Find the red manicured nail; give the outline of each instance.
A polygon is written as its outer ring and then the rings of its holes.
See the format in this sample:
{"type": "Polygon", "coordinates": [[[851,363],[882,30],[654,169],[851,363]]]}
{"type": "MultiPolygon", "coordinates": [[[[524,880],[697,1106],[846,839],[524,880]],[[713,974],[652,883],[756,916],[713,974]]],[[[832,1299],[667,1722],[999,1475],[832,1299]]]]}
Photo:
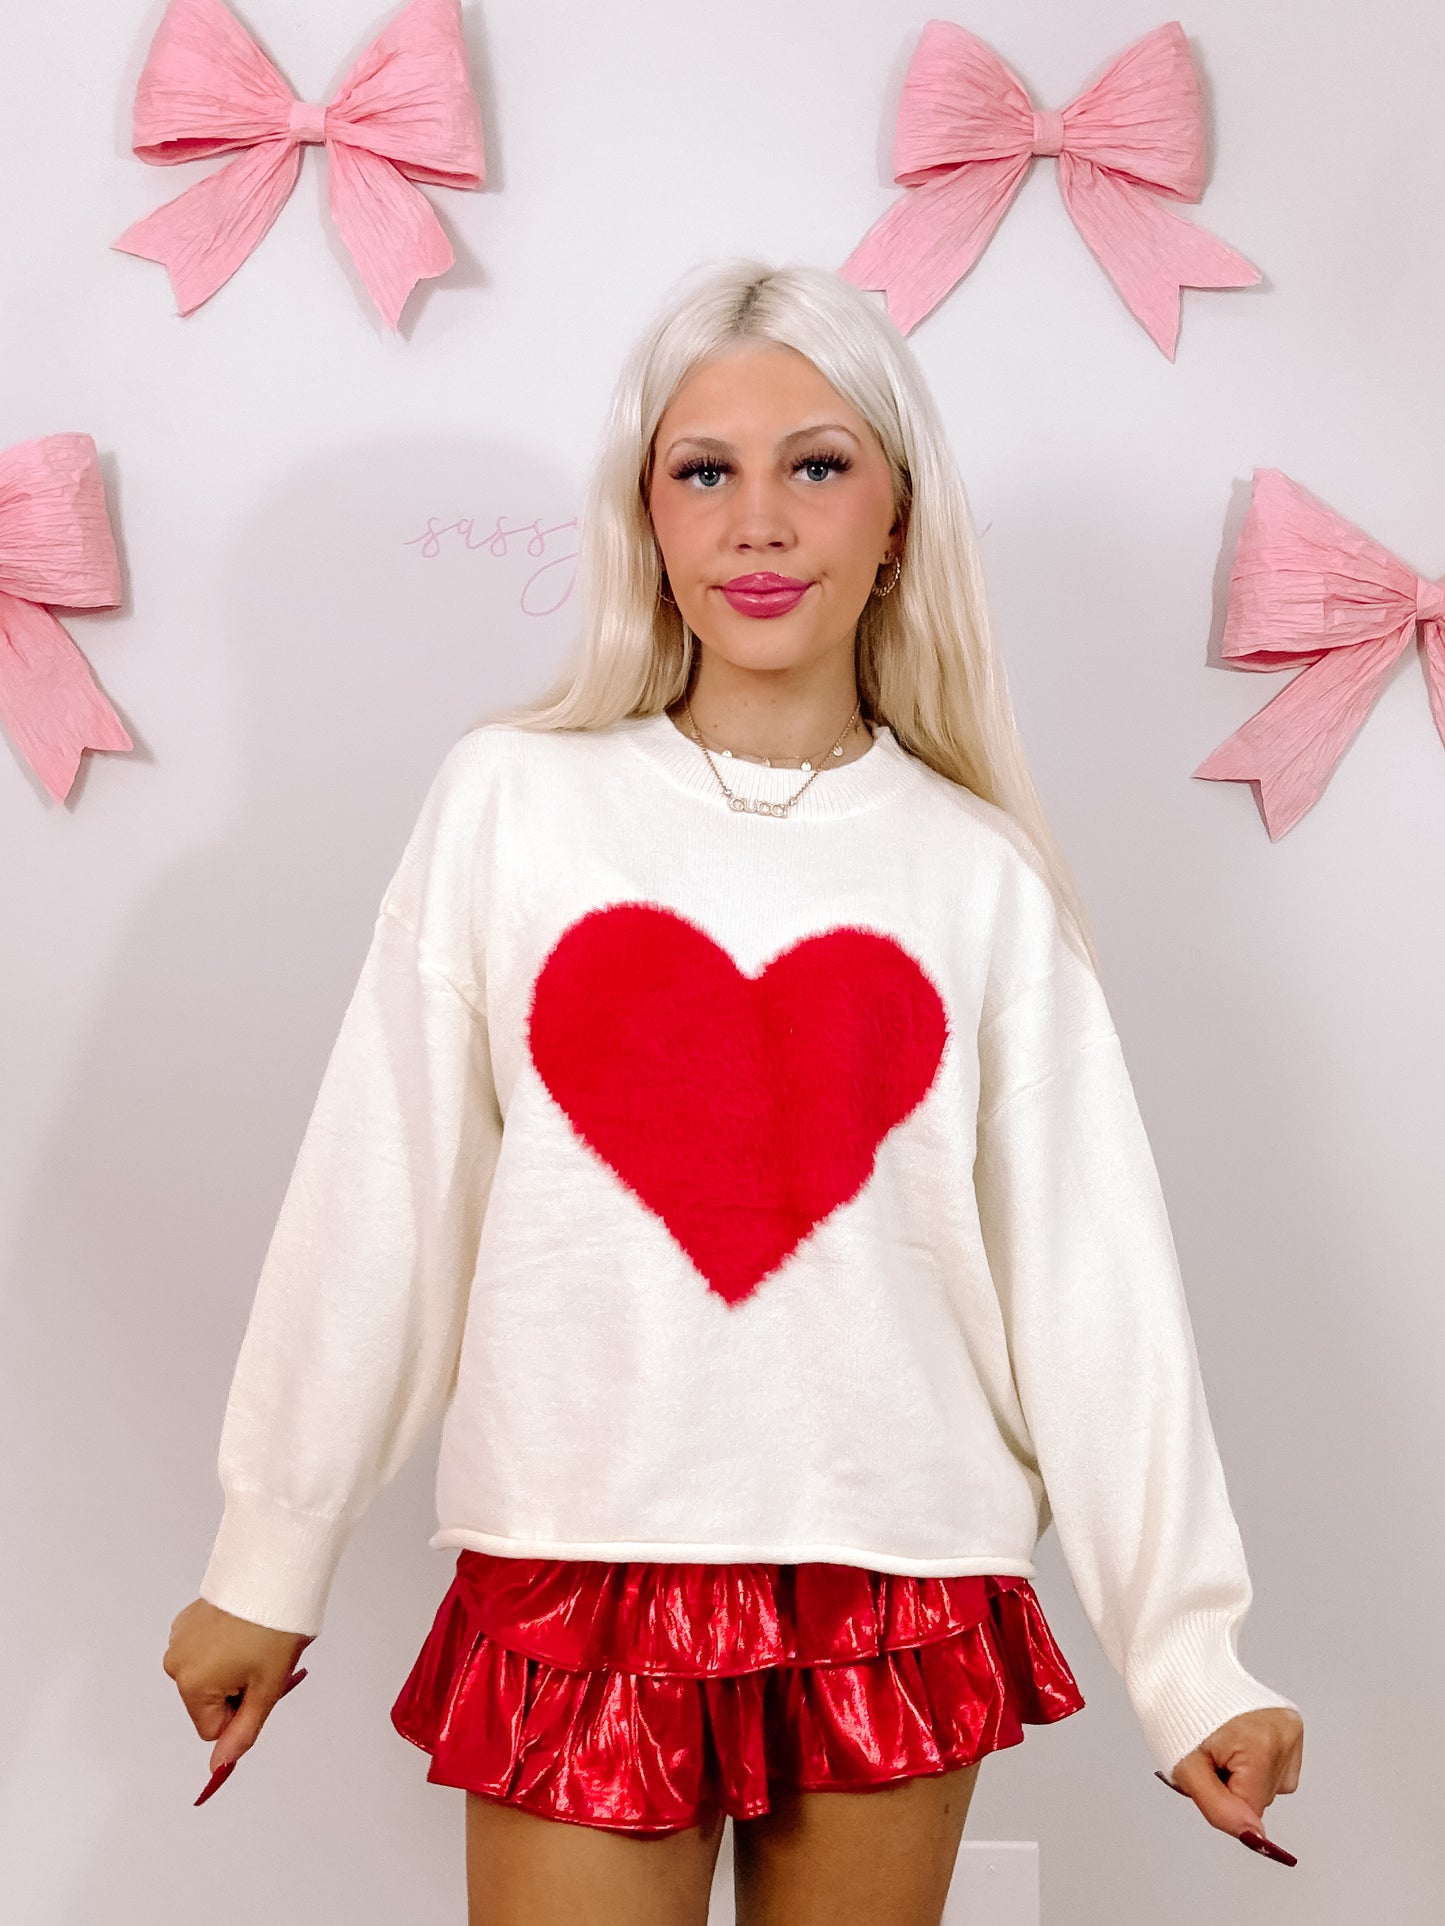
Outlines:
{"type": "MultiPolygon", "coordinates": [[[[214,1794],[230,1775],[238,1761],[230,1760],[215,1769],[202,1792],[194,1802],[197,1806],[203,1803],[214,1794]]],[[[303,1667],[296,1671],[287,1682],[278,1696],[277,1702],[304,1679],[307,1675],[307,1669],[303,1667]]]]}
{"type": "Polygon", "coordinates": [[[1191,1796],[1183,1788],[1176,1785],[1161,1772],[1156,1769],[1155,1776],[1170,1789],[1187,1798],[1191,1796]]]}
{"type": "Polygon", "coordinates": [[[203,1803],[216,1792],[233,1771],[237,1761],[231,1760],[225,1762],[214,1770],[203,1791],[193,1803],[197,1806],[203,1803]]]}
{"type": "Polygon", "coordinates": [[[1249,1830],[1237,1835],[1241,1842],[1252,1849],[1281,1863],[1292,1866],[1299,1862],[1296,1857],[1256,1832],[1249,1830]]]}

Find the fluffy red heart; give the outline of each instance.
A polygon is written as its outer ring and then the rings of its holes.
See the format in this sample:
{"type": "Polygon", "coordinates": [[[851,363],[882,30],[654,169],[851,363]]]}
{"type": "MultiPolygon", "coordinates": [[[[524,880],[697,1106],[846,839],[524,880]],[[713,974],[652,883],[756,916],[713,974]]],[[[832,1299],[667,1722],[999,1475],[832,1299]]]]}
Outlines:
{"type": "Polygon", "coordinates": [[[744,1299],[832,1212],[858,1194],[871,1173],[881,1140],[918,1105],[934,1081],[949,1030],[942,998],[919,963],[886,932],[842,925],[797,941],[751,977],[703,929],[673,911],[645,902],[626,902],[591,911],[564,930],[536,976],[528,1019],[528,1043],[539,1076],[580,1137],[666,1226],[714,1292],[733,1305],[744,1299]]]}

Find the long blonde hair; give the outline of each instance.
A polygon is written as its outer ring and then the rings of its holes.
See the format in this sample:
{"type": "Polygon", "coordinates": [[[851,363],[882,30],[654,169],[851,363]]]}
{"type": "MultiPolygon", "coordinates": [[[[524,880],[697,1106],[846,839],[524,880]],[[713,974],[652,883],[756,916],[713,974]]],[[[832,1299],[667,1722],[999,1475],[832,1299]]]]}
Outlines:
{"type": "Polygon", "coordinates": [[[657,425],[676,389],[699,362],[744,341],[771,341],[802,353],[875,429],[894,475],[895,508],[908,516],[902,566],[894,593],[867,601],[856,628],[856,678],[864,715],[887,723],[901,746],[940,774],[1007,812],[1025,834],[1023,850],[1052,888],[1068,938],[1096,971],[1098,958],[1088,918],[1067,860],[1051,831],[1028,769],[1009,699],[1005,670],[991,639],[976,538],[963,484],[936,407],[909,346],[878,304],[830,269],[740,259],[687,274],[627,358],[614,392],[581,521],[577,579],[582,631],[572,659],[541,698],[486,718],[536,730],[587,730],[669,709],[691,685],[696,639],[673,604],[659,599],[661,560],[646,509],[657,425]]]}

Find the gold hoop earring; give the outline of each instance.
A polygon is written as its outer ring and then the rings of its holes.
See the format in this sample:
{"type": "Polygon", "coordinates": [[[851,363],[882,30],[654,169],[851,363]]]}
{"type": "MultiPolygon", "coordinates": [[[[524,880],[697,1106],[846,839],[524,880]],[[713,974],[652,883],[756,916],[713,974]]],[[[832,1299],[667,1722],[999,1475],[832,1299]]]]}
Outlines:
{"type": "Polygon", "coordinates": [[[664,587],[667,579],[664,571],[659,577],[658,588],[658,601],[671,606],[677,606],[675,599],[672,595],[664,592],[664,587]]]}
{"type": "Polygon", "coordinates": [[[896,585],[901,574],[901,565],[902,559],[901,553],[895,556],[893,574],[891,578],[884,587],[880,588],[876,583],[870,591],[870,595],[879,599],[887,596],[896,585]]]}

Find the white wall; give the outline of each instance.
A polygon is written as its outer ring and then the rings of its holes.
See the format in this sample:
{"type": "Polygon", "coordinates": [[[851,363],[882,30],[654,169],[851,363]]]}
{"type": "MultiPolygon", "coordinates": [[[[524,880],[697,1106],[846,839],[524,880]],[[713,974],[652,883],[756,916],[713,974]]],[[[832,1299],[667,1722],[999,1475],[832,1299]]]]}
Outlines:
{"type": "MultiPolygon", "coordinates": [[[[671,280],[696,260],[743,252],[837,264],[894,195],[886,164],[898,86],[926,6],[907,0],[493,1],[464,10],[488,134],[489,190],[431,194],[460,259],[387,336],[327,225],[318,151],[269,237],[206,308],[176,319],[163,269],[109,249],[121,229],[212,167],[150,169],[128,155],[130,99],[161,5],[11,3],[0,26],[0,444],[71,428],[97,437],[127,567],[125,607],[67,622],[137,740],[134,754],[92,757],[67,806],[54,806],[6,744],[0,760],[4,1130],[0,1169],[0,1850],[7,1926],[456,1921],[462,1916],[461,1794],[436,1788],[386,1719],[453,1562],[430,1552],[431,1445],[377,1501],[346,1557],[311,1671],[216,1800],[193,1812],[207,1759],[160,1664],[171,1616],[194,1594],[220,1511],[213,1453],[260,1257],[381,890],[442,751],[469,722],[539,685],[568,641],[569,606],[531,614],[567,576],[565,528],[539,558],[415,544],[428,521],[560,525],[574,517],[619,359],[671,280]]],[[[1155,350],[1066,220],[1048,162],[1038,164],[977,270],[912,336],[968,478],[1019,718],[1041,788],[1095,909],[1110,993],[1170,1201],[1216,1426],[1257,1589],[1241,1655],[1307,1710],[1304,1784],[1269,1814],[1297,1869],[1249,1855],[1162,1787],[1047,1535],[1039,1589],[1089,1708],[984,1765],[968,1837],[1040,1841],[1045,1921],[1424,1926],[1443,1873],[1435,1792],[1441,1447],[1429,1420],[1445,1337],[1439,1239],[1445,762],[1412,653],[1307,819],[1271,846],[1249,788],[1190,780],[1201,757],[1283,683],[1216,666],[1226,566],[1253,465],[1279,465],[1427,574],[1445,572],[1445,147],[1440,138],[1445,22],[1412,0],[1200,0],[1184,21],[1208,78],[1215,164],[1199,218],[1265,270],[1256,290],[1187,296],[1177,364],[1155,350]]],[[[1140,0],[976,0],[960,17],[1057,106],[1164,13],[1140,0]]],[[[247,0],[243,15],[302,96],[324,96],[393,9],[369,0],[247,0]]]]}

